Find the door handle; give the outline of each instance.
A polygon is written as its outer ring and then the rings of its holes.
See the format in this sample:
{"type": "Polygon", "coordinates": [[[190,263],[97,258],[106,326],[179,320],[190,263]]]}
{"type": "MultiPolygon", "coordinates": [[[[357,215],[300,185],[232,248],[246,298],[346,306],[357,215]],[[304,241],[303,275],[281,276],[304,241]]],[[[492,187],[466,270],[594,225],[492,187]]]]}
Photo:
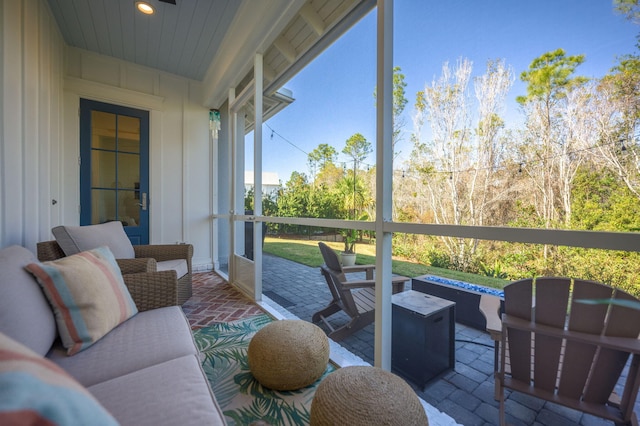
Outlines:
{"type": "Polygon", "coordinates": [[[147,209],[147,193],[142,193],[141,196],[141,203],[138,203],[138,204],[142,209],[144,211],[148,210],[147,209]]]}

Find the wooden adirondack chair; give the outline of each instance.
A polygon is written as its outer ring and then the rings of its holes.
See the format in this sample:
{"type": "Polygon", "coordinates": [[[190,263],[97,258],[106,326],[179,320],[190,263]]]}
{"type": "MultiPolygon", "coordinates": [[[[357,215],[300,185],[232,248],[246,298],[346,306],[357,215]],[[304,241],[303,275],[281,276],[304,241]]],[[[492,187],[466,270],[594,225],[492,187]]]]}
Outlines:
{"type": "MultiPolygon", "coordinates": [[[[321,273],[325,278],[332,296],[331,302],[323,309],[315,313],[312,317],[312,322],[316,323],[322,321],[330,330],[328,336],[335,341],[339,341],[374,321],[375,313],[375,293],[374,288],[375,284],[374,275],[375,265],[359,265],[344,267],[340,264],[337,254],[326,244],[319,242],[319,247],[325,262],[321,267],[321,273]],[[328,322],[327,318],[340,311],[344,311],[351,319],[349,322],[336,329],[328,322]],[[365,280],[347,280],[346,273],[365,272],[365,280]]],[[[411,278],[396,275],[392,280],[394,294],[404,290],[404,283],[411,278]]]]}
{"type": "Polygon", "coordinates": [[[497,316],[499,305],[487,299],[481,301],[481,309],[487,318],[488,330],[496,342],[496,350],[500,360],[496,364],[496,398],[500,403],[500,424],[505,425],[505,388],[530,395],[613,421],[617,424],[638,425],[637,417],[633,410],[638,392],[640,355],[640,310],[605,302],[601,299],[631,301],[638,300],[625,292],[600,283],[590,281],[546,277],[517,281],[506,286],[504,295],[505,309],[501,323],[497,316]],[[615,394],[614,389],[631,354],[631,361],[621,398],[615,394]],[[583,303],[584,300],[602,302],[594,304],[583,303]]]}

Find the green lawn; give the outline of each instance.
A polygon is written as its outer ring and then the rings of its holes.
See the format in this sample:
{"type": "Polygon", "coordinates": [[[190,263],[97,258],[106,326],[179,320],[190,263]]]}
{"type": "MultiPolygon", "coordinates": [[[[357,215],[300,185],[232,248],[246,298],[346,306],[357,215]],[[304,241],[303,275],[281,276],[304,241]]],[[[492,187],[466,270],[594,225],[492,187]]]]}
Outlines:
{"type": "MultiPolygon", "coordinates": [[[[428,274],[501,289],[510,282],[502,279],[456,271],[424,265],[394,258],[392,260],[392,269],[395,274],[412,277],[428,274]]],[[[313,267],[318,267],[324,263],[316,241],[267,237],[265,241],[264,252],[313,267]]],[[[375,244],[358,243],[356,248],[357,254],[357,264],[375,264],[375,244]]],[[[339,242],[329,242],[328,245],[338,252],[342,250],[343,244],[339,242]]]]}

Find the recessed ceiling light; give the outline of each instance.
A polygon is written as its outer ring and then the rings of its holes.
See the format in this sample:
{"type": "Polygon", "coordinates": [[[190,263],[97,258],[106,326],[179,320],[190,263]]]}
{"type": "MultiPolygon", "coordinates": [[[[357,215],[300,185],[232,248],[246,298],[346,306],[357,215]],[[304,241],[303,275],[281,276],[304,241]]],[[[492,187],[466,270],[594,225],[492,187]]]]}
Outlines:
{"type": "Polygon", "coordinates": [[[154,9],[149,3],[140,1],[136,3],[136,8],[141,12],[145,14],[150,15],[154,13],[154,9]]]}

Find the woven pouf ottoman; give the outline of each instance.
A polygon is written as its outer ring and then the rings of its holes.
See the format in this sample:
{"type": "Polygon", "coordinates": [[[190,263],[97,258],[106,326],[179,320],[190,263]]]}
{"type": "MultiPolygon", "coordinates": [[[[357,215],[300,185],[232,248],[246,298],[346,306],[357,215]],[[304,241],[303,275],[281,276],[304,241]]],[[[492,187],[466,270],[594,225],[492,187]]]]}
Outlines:
{"type": "Polygon", "coordinates": [[[296,390],[307,386],[319,379],[326,370],[329,358],[329,343],[326,335],[321,328],[311,323],[300,320],[280,320],[269,324],[257,332],[250,341],[248,349],[248,361],[250,370],[256,380],[266,387],[275,390],[296,390]]]}
{"type": "Polygon", "coordinates": [[[428,419],[421,403],[416,394],[404,380],[394,374],[376,367],[364,366],[352,366],[341,368],[330,374],[321,382],[316,391],[312,402],[310,414],[310,422],[311,426],[336,425],[366,426],[373,425],[428,425],[428,419]]]}

